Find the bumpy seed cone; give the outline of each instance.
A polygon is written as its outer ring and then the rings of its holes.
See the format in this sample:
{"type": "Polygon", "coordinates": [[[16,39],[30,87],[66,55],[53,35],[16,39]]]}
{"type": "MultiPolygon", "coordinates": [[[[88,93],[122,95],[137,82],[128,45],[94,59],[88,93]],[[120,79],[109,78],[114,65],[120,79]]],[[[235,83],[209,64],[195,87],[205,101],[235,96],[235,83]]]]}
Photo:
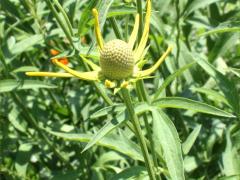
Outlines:
{"type": "Polygon", "coordinates": [[[109,41],[105,44],[103,49],[101,50],[100,59],[100,64],[102,71],[103,75],[107,78],[115,80],[118,80],[126,78],[132,75],[133,73],[134,63],[134,59],[132,50],[127,43],[121,40],[117,39],[109,41]]]}

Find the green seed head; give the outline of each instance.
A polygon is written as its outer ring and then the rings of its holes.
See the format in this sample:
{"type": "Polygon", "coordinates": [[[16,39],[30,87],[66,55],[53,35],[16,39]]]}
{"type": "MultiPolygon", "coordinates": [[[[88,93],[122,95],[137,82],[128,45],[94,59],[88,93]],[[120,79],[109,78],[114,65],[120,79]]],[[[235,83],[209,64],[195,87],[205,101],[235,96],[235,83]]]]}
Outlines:
{"type": "Polygon", "coordinates": [[[103,46],[105,47],[101,50],[100,57],[100,64],[102,71],[103,75],[107,78],[115,80],[118,80],[126,78],[132,75],[133,74],[134,62],[133,52],[132,50],[127,43],[121,40],[117,39],[108,42],[103,46]]]}

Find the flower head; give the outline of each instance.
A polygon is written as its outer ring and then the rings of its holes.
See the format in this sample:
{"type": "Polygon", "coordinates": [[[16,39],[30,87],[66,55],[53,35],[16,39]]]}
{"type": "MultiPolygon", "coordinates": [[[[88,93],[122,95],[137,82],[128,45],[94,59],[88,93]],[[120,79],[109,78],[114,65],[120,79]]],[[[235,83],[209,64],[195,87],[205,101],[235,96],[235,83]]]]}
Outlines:
{"type": "Polygon", "coordinates": [[[141,69],[144,62],[144,56],[146,52],[146,46],[148,38],[149,32],[150,23],[151,7],[151,0],[147,0],[145,22],[143,31],[142,36],[139,42],[138,46],[134,47],[138,32],[139,26],[139,14],[136,15],[134,27],[129,39],[127,42],[117,39],[112,40],[106,43],[104,41],[101,32],[99,24],[99,18],[98,11],[95,9],[92,10],[95,20],[95,33],[100,52],[100,61],[98,66],[92,62],[85,57],[81,56],[83,60],[92,68],[92,71],[86,72],[78,72],[70,68],[65,64],[58,59],[53,59],[52,61],[53,63],[66,71],[66,73],[42,72],[27,72],[26,74],[29,76],[40,76],[63,77],[76,77],[83,80],[96,81],[100,81],[104,80],[106,87],[112,88],[119,84],[114,81],[121,81],[122,85],[119,87],[124,87],[128,85],[128,82],[135,81],[147,77],[155,71],[160,65],[171,51],[172,47],[170,46],[166,51],[160,58],[151,68],[144,70],[141,69]]]}

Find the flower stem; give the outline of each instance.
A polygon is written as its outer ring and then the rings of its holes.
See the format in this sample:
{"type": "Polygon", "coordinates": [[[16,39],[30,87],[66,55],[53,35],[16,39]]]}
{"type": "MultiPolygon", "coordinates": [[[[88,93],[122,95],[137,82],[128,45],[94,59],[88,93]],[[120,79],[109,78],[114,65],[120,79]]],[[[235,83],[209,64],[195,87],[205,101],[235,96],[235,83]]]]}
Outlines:
{"type": "MultiPolygon", "coordinates": [[[[152,137],[151,130],[148,120],[147,113],[143,113],[144,124],[146,128],[147,136],[148,139],[150,143],[149,144],[152,156],[154,167],[157,168],[158,166],[157,158],[156,156],[155,149],[155,145],[152,137]]],[[[136,83],[136,88],[139,101],[144,102],[150,103],[150,100],[146,91],[143,80],[141,80],[136,83]]],[[[158,175],[157,174],[157,179],[159,180],[162,178],[158,175]]]]}
{"type": "Polygon", "coordinates": [[[131,99],[130,94],[127,88],[123,88],[122,90],[122,94],[128,111],[130,120],[131,120],[133,125],[135,129],[135,134],[137,137],[141,147],[142,152],[144,157],[145,163],[149,176],[151,180],[156,180],[153,168],[148,151],[146,143],[144,139],[144,137],[142,133],[140,125],[139,120],[134,110],[134,108],[131,99]]]}
{"type": "Polygon", "coordinates": [[[139,21],[140,19],[139,24],[139,29],[138,38],[138,42],[140,42],[143,30],[143,17],[142,4],[142,0],[137,0],[137,11],[139,15],[139,21]]]}

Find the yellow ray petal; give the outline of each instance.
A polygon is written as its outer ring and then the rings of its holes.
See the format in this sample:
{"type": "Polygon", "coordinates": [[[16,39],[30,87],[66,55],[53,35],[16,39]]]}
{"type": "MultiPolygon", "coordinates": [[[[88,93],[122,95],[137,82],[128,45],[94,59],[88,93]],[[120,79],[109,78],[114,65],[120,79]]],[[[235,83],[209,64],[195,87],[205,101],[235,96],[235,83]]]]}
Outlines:
{"type": "Polygon", "coordinates": [[[136,74],[134,76],[138,78],[145,77],[143,76],[148,76],[152,73],[157,70],[157,69],[165,59],[170,52],[171,52],[173,47],[171,46],[168,47],[168,48],[156,63],[150,68],[146,70],[136,72],[136,74]]]}
{"type": "Polygon", "coordinates": [[[143,32],[139,45],[134,54],[135,61],[138,61],[139,59],[142,55],[146,45],[148,38],[150,24],[151,8],[151,0],[147,0],[147,5],[146,5],[147,7],[145,19],[144,29],[143,32]]]}
{"type": "Polygon", "coordinates": [[[28,76],[36,76],[51,77],[75,77],[71,74],[67,73],[63,73],[57,72],[58,73],[54,72],[26,72],[25,74],[28,76]]]}
{"type": "Polygon", "coordinates": [[[133,48],[135,42],[137,37],[139,26],[139,14],[137,14],[135,18],[135,22],[133,30],[130,36],[129,41],[128,43],[131,48],[133,48]]]}
{"type": "Polygon", "coordinates": [[[56,59],[53,59],[52,62],[66,71],[74,76],[80,78],[78,79],[93,81],[98,80],[98,75],[99,71],[82,72],[78,72],[74,70],[73,70],[67,66],[63,64],[56,59]]]}
{"type": "Polygon", "coordinates": [[[101,33],[98,14],[97,8],[96,10],[95,7],[92,11],[93,15],[95,19],[95,34],[97,41],[98,45],[102,51],[104,44],[104,43],[101,33]]]}
{"type": "Polygon", "coordinates": [[[91,61],[84,57],[85,56],[80,55],[80,56],[83,60],[85,62],[95,71],[99,71],[102,69],[97,65],[95,64],[91,61]]]}

